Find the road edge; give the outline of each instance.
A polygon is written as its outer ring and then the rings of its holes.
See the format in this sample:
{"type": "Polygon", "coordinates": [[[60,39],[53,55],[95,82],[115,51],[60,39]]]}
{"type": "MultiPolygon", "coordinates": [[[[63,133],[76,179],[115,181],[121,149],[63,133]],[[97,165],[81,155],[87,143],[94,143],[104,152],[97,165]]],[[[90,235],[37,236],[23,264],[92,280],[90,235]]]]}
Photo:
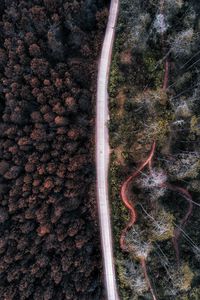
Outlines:
{"type": "Polygon", "coordinates": [[[118,14],[119,10],[119,0],[111,0],[111,3],[109,12],[109,16],[102,48],[100,60],[98,69],[97,90],[96,117],[96,159],[97,181],[97,191],[98,211],[100,228],[104,273],[104,282],[108,300],[119,300],[117,289],[116,277],[113,253],[113,243],[111,221],[111,212],[109,203],[108,184],[109,154],[110,154],[109,143],[109,137],[107,123],[109,119],[108,100],[108,88],[110,68],[111,64],[113,47],[118,14]]]}

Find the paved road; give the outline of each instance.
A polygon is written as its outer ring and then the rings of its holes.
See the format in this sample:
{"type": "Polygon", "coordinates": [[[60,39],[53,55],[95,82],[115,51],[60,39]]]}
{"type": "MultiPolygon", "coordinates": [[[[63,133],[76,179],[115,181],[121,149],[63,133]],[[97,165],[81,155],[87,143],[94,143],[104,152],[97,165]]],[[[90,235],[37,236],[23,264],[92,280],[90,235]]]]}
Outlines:
{"type": "Polygon", "coordinates": [[[110,12],[102,50],[99,65],[97,87],[96,121],[96,157],[97,179],[97,185],[98,207],[100,224],[102,248],[103,253],[104,271],[105,286],[108,300],[118,300],[119,298],[117,292],[116,279],[113,255],[113,244],[111,226],[111,220],[108,193],[108,183],[109,151],[109,139],[107,126],[107,122],[109,118],[108,107],[108,93],[107,91],[112,52],[116,24],[119,7],[119,0],[111,0],[110,12]]]}

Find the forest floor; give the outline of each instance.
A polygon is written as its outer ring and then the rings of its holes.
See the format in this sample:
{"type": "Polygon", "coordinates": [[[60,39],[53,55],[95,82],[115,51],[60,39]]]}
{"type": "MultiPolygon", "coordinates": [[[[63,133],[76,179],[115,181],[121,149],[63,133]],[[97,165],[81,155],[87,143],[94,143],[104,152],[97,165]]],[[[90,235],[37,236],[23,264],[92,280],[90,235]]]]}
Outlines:
{"type": "Polygon", "coordinates": [[[200,236],[196,229],[200,226],[200,164],[199,157],[200,135],[199,126],[200,108],[198,99],[200,94],[199,78],[200,56],[198,47],[199,39],[199,17],[200,7],[198,1],[143,1],[133,0],[130,4],[127,0],[122,0],[120,6],[120,13],[111,70],[109,93],[110,120],[109,125],[112,152],[109,177],[110,183],[110,196],[112,205],[113,227],[115,243],[115,259],[121,300],[138,299],[161,299],[194,300],[200,297],[199,283],[200,279],[199,259],[200,247],[200,236]],[[154,154],[150,164],[141,169],[150,154],[154,141],[155,145],[154,154]],[[134,208],[136,215],[132,223],[130,207],[134,208]],[[119,193],[127,179],[129,183],[123,193],[119,193]],[[126,195],[128,202],[122,200],[126,195]],[[146,264],[144,269],[144,260],[146,264]]]}

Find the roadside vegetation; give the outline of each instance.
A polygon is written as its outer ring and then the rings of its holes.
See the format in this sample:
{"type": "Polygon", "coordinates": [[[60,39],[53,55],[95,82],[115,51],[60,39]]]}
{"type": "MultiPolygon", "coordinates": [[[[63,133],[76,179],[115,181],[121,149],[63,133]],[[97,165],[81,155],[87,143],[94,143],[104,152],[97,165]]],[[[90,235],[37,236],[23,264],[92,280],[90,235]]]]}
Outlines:
{"type": "Polygon", "coordinates": [[[200,5],[197,1],[187,1],[173,0],[157,1],[121,0],[121,5],[110,77],[109,93],[110,97],[110,143],[112,151],[110,169],[110,193],[112,205],[113,226],[115,243],[115,257],[121,300],[138,299],[161,299],[194,300],[200,298],[200,270],[199,266],[200,254],[200,237],[198,230],[200,223],[200,162],[199,158],[200,134],[200,106],[199,102],[200,90],[199,81],[200,53],[199,49],[200,5]],[[130,210],[125,207],[120,191],[129,176],[132,176],[128,185],[125,195],[138,216],[136,221],[128,228],[131,216],[130,210]],[[151,160],[141,170],[140,167],[150,154],[154,141],[156,145],[151,160]],[[125,228],[127,229],[124,239],[125,250],[119,243],[125,228]]]}

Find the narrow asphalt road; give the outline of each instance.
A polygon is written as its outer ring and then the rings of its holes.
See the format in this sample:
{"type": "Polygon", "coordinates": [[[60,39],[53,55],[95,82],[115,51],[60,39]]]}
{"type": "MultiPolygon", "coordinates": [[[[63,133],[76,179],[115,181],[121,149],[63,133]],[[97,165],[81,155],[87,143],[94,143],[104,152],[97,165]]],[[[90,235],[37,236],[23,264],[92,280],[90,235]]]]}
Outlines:
{"type": "Polygon", "coordinates": [[[108,184],[109,152],[110,154],[109,143],[109,138],[107,124],[109,118],[108,105],[108,91],[107,93],[109,76],[112,54],[115,31],[119,7],[119,0],[111,0],[109,17],[102,49],[98,72],[97,91],[96,116],[96,158],[97,180],[97,185],[98,207],[100,226],[102,248],[103,254],[104,274],[105,286],[108,300],[117,300],[119,299],[117,291],[116,279],[113,254],[113,244],[111,224],[111,212],[109,207],[108,184]]]}

